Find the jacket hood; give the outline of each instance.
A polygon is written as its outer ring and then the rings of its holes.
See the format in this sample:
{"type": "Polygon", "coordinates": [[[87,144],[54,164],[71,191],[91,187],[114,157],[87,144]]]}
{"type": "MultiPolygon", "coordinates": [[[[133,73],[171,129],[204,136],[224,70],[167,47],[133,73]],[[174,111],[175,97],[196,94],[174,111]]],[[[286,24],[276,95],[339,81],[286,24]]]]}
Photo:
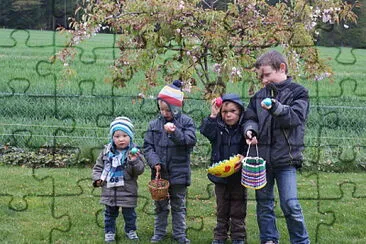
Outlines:
{"type": "Polygon", "coordinates": [[[239,105],[242,109],[243,112],[245,110],[243,101],[240,98],[237,94],[234,94],[230,93],[228,94],[224,94],[222,97],[222,101],[223,99],[222,103],[223,102],[228,101],[233,102],[239,105]]]}
{"type": "MultiPolygon", "coordinates": [[[[245,110],[244,103],[237,94],[229,93],[228,94],[224,94],[221,98],[222,98],[222,102],[226,102],[227,101],[232,102],[238,105],[241,109],[241,114],[238,123],[239,124],[242,122],[244,115],[245,110]]],[[[222,124],[220,125],[225,126],[225,124],[222,119],[221,115],[221,111],[218,115],[219,119],[219,124],[222,124]]]]}
{"type": "Polygon", "coordinates": [[[160,109],[158,101],[160,100],[165,102],[169,108],[172,113],[173,120],[176,119],[180,117],[182,113],[182,107],[175,106],[168,103],[166,101],[162,99],[157,99],[156,102],[158,110],[158,117],[161,118],[165,119],[160,113],[159,111],[160,109]]]}

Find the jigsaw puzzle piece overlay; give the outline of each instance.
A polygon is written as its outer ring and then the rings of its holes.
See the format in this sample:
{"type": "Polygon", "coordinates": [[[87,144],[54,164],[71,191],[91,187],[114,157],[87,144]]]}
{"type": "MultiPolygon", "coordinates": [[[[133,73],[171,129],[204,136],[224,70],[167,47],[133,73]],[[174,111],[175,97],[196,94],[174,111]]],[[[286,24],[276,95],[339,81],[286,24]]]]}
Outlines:
{"type": "Polygon", "coordinates": [[[70,228],[67,231],[54,233],[53,239],[62,242],[67,242],[70,240],[80,243],[87,242],[91,240],[103,240],[104,233],[103,229],[103,217],[102,219],[104,207],[99,204],[100,195],[94,193],[94,189],[91,185],[91,177],[85,177],[88,172],[87,170],[81,170],[80,172],[76,172],[73,170],[69,170],[63,169],[66,174],[70,174],[70,179],[79,179],[75,182],[73,181],[65,182],[64,179],[59,179],[55,181],[56,185],[61,184],[60,189],[70,189],[69,193],[58,190],[55,200],[56,209],[58,213],[67,215],[71,222],[70,228]],[[80,226],[85,226],[85,223],[88,223],[87,228],[80,228],[80,226]]]}
{"type": "Polygon", "coordinates": [[[55,209],[55,192],[53,188],[54,182],[52,178],[48,176],[41,178],[36,177],[32,168],[23,168],[19,172],[19,168],[15,168],[7,167],[2,170],[3,177],[9,180],[4,181],[4,186],[0,196],[7,196],[0,198],[2,202],[6,199],[8,203],[1,206],[6,206],[7,210],[3,208],[5,218],[0,219],[4,222],[4,226],[9,226],[9,228],[4,229],[5,242],[7,238],[27,242],[28,238],[22,231],[26,228],[33,228],[35,225],[43,228],[37,228],[34,233],[34,238],[40,241],[51,241],[53,232],[58,231],[67,231],[70,225],[70,219],[64,215],[56,215],[54,211],[55,209]],[[8,182],[16,182],[20,180],[19,184],[12,185],[8,182]],[[30,222],[33,224],[26,224],[30,222]]]}
{"type": "MultiPolygon", "coordinates": [[[[57,186],[62,183],[52,177],[46,178],[38,178],[40,171],[38,170],[33,173],[38,176],[32,180],[37,179],[38,184],[51,181],[53,186],[48,189],[53,189],[57,194],[51,199],[54,199],[54,207],[56,207],[58,211],[55,211],[61,215],[55,215],[53,212],[52,216],[64,216],[69,217],[75,225],[79,224],[78,219],[79,215],[68,215],[67,205],[67,202],[71,202],[83,206],[83,204],[95,206],[96,214],[91,216],[96,216],[94,222],[99,229],[98,230],[99,235],[92,239],[97,240],[102,239],[102,224],[102,216],[101,207],[95,198],[99,196],[90,187],[87,179],[81,179],[77,181],[70,182],[70,192],[65,193],[60,191],[57,186]]],[[[308,175],[310,176],[305,176],[306,180],[304,183],[301,179],[299,188],[300,198],[302,202],[303,208],[308,208],[315,209],[315,206],[318,206],[320,191],[316,188],[321,188],[318,175],[308,175]],[[306,196],[301,195],[301,187],[310,187],[314,188],[314,195],[306,196]]],[[[108,52],[110,56],[115,56],[115,53],[110,53],[109,49],[113,50],[115,41],[114,39],[113,44],[102,42],[92,49],[81,48],[80,51],[79,59],[85,66],[90,68],[92,66],[86,66],[98,62],[103,62],[102,54],[97,53],[108,52]]],[[[66,109],[64,111],[61,105],[59,97],[54,96],[50,99],[54,99],[54,116],[61,121],[65,121],[66,124],[71,125],[72,129],[60,127],[54,130],[55,139],[57,135],[71,135],[76,125],[78,124],[71,120],[76,117],[67,113],[66,109]],[[70,117],[70,122],[68,122],[70,117]]],[[[124,114],[125,111],[120,109],[121,106],[117,106],[114,102],[117,98],[107,99],[106,106],[111,105],[112,109],[106,111],[108,113],[102,113],[99,118],[98,116],[95,124],[99,126],[103,129],[107,129],[110,121],[115,115],[124,114]]],[[[199,203],[212,199],[212,185],[208,184],[204,196],[201,191],[203,189],[197,189],[199,191],[195,193],[195,188],[191,187],[189,190],[188,200],[189,208],[199,207],[199,203]]],[[[37,71],[40,76],[46,77],[50,77],[54,74],[51,66],[45,70],[38,69],[40,67],[47,63],[47,61],[41,61],[37,64],[37,71]]],[[[145,193],[140,197],[140,203],[142,203],[143,210],[148,204],[152,202],[145,188],[145,193]]],[[[96,96],[94,86],[91,89],[90,94],[86,93],[85,84],[83,80],[78,84],[82,84],[79,91],[84,90],[78,94],[81,95],[87,95],[96,96]]],[[[68,238],[61,237],[66,233],[56,232],[51,232],[51,240],[64,240],[68,238]]],[[[27,195],[20,194],[21,198],[17,197],[21,204],[16,208],[21,212],[25,205],[23,204],[27,199],[27,195]]],[[[201,222],[197,223],[193,220],[197,217],[188,218],[191,216],[187,216],[188,222],[191,221],[188,225],[194,229],[198,227],[199,230],[201,222]]],[[[61,9],[56,9],[56,3],[55,6],[54,13],[55,17],[61,17],[66,14],[61,9]]],[[[337,60],[346,64],[355,64],[354,59],[344,61],[338,54],[337,60]]],[[[321,218],[320,224],[324,222],[326,223],[328,227],[335,223],[332,218],[329,222],[329,215],[325,221],[321,218]]],[[[349,157],[345,153],[344,149],[339,157],[340,161],[347,161],[349,157]]],[[[76,233],[72,233],[72,228],[60,228],[64,230],[68,230],[70,234],[68,237],[72,239],[78,234],[76,233]]],[[[207,226],[213,226],[212,220],[216,217],[214,216],[210,219],[204,219],[203,224],[207,224],[207,226]]],[[[142,211],[147,217],[152,218],[153,214],[152,207],[150,210],[142,211]]],[[[82,99],[78,98],[77,100],[70,102],[68,106],[77,104],[82,99]]],[[[90,211],[84,209],[80,207],[81,211],[86,211],[85,214],[88,219],[90,216],[90,211]]],[[[328,212],[326,208],[320,210],[317,208],[317,214],[328,212]]],[[[249,202],[249,203],[253,209],[254,204],[253,195],[249,202]]],[[[28,40],[32,40],[33,36],[31,37],[28,36],[25,43],[29,48],[28,40]]],[[[28,130],[19,132],[23,133],[27,133],[31,135],[33,131],[28,130]]],[[[251,211],[250,219],[255,219],[254,211],[251,211]]],[[[29,140],[25,140],[25,143],[31,145],[33,138],[29,140]]],[[[319,234],[323,233],[322,231],[326,231],[329,229],[319,228],[319,234]]],[[[9,198],[8,193],[4,193],[4,196],[0,199],[9,198]]],[[[212,213],[204,213],[204,217],[212,215],[214,211],[213,209],[212,213]]],[[[335,98],[343,94],[341,93],[334,93],[335,98]]],[[[43,192],[40,190],[41,195],[45,193],[48,197],[50,192],[43,192]]],[[[94,232],[87,233],[90,235],[95,235],[95,230],[93,229],[94,232]]],[[[15,202],[9,206],[17,207],[15,202]]],[[[57,94],[57,86],[53,93],[53,94],[57,94]]],[[[14,131],[14,135],[20,133],[14,131]]],[[[194,116],[195,112],[189,113],[194,116]]],[[[94,81],[88,83],[90,86],[94,81]]],[[[343,186],[339,189],[343,191],[343,186]]],[[[326,191],[323,196],[327,196],[326,191]]],[[[141,212],[141,206],[138,210],[141,212]]],[[[149,231],[152,231],[151,225],[149,231]]],[[[29,138],[28,134],[25,138],[29,138]]],[[[54,145],[56,145],[56,141],[54,141],[54,145]]],[[[209,155],[209,150],[206,154],[209,155]]],[[[120,230],[123,230],[120,225],[120,230]]],[[[145,112],[148,114],[149,110],[145,112]]],[[[211,201],[209,204],[213,205],[211,201]]],[[[278,213],[280,213],[277,206],[278,213]]],[[[283,230],[282,233],[287,232],[283,230]]],[[[356,188],[355,192],[358,192],[356,188]]],[[[333,233],[329,233],[330,236],[333,233]]],[[[84,240],[81,237],[80,240],[84,240]]]]}
{"type": "Polygon", "coordinates": [[[342,243],[362,243],[362,240],[365,241],[365,230],[356,226],[365,226],[366,221],[361,210],[366,198],[366,192],[363,186],[366,182],[365,179],[360,179],[360,177],[352,177],[352,174],[348,173],[347,176],[336,176],[334,180],[335,184],[330,186],[323,186],[322,195],[326,195],[328,197],[323,198],[320,203],[320,208],[325,212],[331,212],[334,216],[334,220],[332,224],[325,229],[324,226],[318,225],[317,243],[323,243],[328,242],[333,239],[328,237],[334,236],[334,233],[342,233],[344,226],[352,226],[356,225],[351,235],[353,239],[342,239],[342,235],[337,235],[337,239],[332,241],[342,243]],[[335,208],[344,210],[339,212],[333,212],[335,208]],[[328,193],[323,192],[332,192],[332,196],[328,193]]]}

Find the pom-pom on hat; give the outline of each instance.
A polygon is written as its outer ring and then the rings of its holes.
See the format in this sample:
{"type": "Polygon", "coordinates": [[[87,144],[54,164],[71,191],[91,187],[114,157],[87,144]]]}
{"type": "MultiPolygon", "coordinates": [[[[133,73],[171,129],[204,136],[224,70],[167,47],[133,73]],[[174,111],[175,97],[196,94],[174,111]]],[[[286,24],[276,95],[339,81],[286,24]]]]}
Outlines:
{"type": "Polygon", "coordinates": [[[131,141],[134,139],[134,127],[131,121],[128,117],[121,116],[114,119],[115,120],[111,122],[110,127],[110,137],[112,138],[115,131],[120,130],[126,133],[130,137],[131,141]]]}
{"type": "Polygon", "coordinates": [[[177,107],[181,107],[183,106],[183,102],[184,94],[181,89],[182,85],[182,82],[179,80],[174,80],[172,84],[167,85],[162,88],[157,97],[158,101],[159,99],[164,101],[170,105],[177,107]]]}

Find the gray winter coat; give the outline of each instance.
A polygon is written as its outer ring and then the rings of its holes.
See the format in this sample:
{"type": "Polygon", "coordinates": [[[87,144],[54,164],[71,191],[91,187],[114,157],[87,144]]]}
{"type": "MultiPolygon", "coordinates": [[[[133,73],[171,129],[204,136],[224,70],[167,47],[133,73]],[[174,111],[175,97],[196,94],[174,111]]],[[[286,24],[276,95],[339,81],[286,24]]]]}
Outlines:
{"type": "Polygon", "coordinates": [[[271,167],[276,167],[292,165],[298,168],[302,166],[303,157],[302,152],[304,149],[304,136],[305,124],[309,111],[309,101],[308,90],[299,84],[292,82],[291,76],[282,83],[277,84],[273,83],[272,86],[268,86],[260,90],[251,98],[245,114],[245,121],[244,128],[245,132],[251,129],[257,135],[259,152],[259,156],[263,157],[267,161],[267,165],[271,167]],[[263,109],[260,104],[263,99],[268,97],[276,99],[278,102],[273,103],[272,108],[268,110],[263,109]]]}
{"type": "Polygon", "coordinates": [[[156,173],[154,167],[155,165],[160,164],[162,168],[161,171],[161,178],[166,179],[170,182],[171,185],[182,184],[188,186],[191,182],[190,155],[196,143],[196,128],[193,119],[184,114],[180,113],[175,116],[173,121],[169,121],[175,124],[176,128],[175,132],[171,134],[165,133],[163,126],[167,122],[164,117],[160,116],[156,119],[150,122],[144,138],[144,155],[148,164],[152,170],[151,178],[154,179],[156,173]]]}
{"type": "MultiPolygon", "coordinates": [[[[132,207],[137,207],[138,187],[137,180],[139,175],[141,175],[144,171],[144,165],[143,156],[140,154],[136,160],[132,161],[127,159],[125,171],[124,176],[124,186],[108,188],[104,184],[102,187],[102,191],[100,203],[111,206],[132,207]]],[[[108,152],[112,149],[109,143],[100,154],[93,168],[92,177],[93,182],[100,179],[103,169],[105,165],[109,161],[108,152]]]]}

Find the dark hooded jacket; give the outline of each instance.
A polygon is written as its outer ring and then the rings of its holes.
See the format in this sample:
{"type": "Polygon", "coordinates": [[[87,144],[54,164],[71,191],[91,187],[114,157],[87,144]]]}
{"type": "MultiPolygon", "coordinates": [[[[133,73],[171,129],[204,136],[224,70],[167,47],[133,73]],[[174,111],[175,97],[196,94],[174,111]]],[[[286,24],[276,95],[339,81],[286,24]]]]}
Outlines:
{"type": "MultiPolygon", "coordinates": [[[[223,102],[228,101],[233,102],[239,105],[242,110],[239,120],[237,124],[233,126],[229,126],[225,124],[221,117],[221,113],[218,114],[216,118],[212,118],[209,116],[203,119],[200,128],[200,133],[206,137],[210,142],[212,151],[211,152],[211,165],[220,161],[227,159],[237,154],[245,154],[247,147],[243,132],[244,114],[245,108],[243,103],[238,95],[234,94],[226,94],[222,96],[223,102]]],[[[240,184],[241,172],[239,171],[228,177],[224,178],[217,177],[211,174],[208,174],[208,178],[214,183],[231,184],[240,184]]]]}
{"type": "Polygon", "coordinates": [[[144,137],[144,155],[148,164],[152,170],[151,178],[154,179],[156,174],[154,167],[159,163],[161,166],[161,178],[169,180],[170,184],[173,185],[182,184],[187,186],[191,184],[190,155],[196,143],[196,128],[193,119],[186,115],[179,112],[174,115],[173,122],[176,127],[175,133],[168,134],[164,129],[164,124],[168,122],[163,116],[159,115],[160,116],[149,123],[147,131],[144,137]]]}
{"type": "Polygon", "coordinates": [[[304,136],[305,124],[309,111],[309,103],[308,90],[299,84],[292,82],[291,76],[288,79],[280,83],[273,83],[258,91],[250,100],[245,116],[245,123],[244,127],[245,131],[252,130],[257,136],[258,142],[259,156],[265,159],[268,167],[278,167],[292,165],[298,168],[302,166],[303,157],[302,152],[304,148],[304,136]],[[267,110],[263,109],[260,104],[263,99],[268,97],[275,99],[271,109],[267,110]]]}

